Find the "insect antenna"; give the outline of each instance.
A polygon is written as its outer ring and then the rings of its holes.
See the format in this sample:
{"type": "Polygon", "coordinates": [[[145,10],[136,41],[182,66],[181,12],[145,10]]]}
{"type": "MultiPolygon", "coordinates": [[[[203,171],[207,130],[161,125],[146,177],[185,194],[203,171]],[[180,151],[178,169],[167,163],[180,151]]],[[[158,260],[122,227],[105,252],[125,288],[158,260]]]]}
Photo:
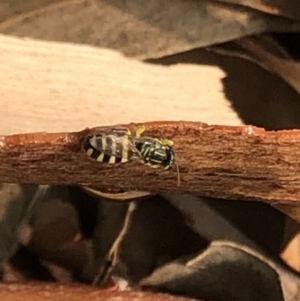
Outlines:
{"type": "MultiPolygon", "coordinates": [[[[160,133],[162,143],[169,146],[173,146],[173,142],[165,138],[164,133],[163,135],[162,131],[159,131],[159,135],[160,133]]],[[[177,178],[177,187],[179,187],[181,182],[179,167],[177,163],[175,161],[174,163],[175,168],[176,166],[177,178]]]]}
{"type": "Polygon", "coordinates": [[[159,130],[159,134],[162,140],[165,140],[165,137],[163,133],[161,133],[163,132],[159,130]]]}
{"type": "Polygon", "coordinates": [[[181,180],[179,168],[178,164],[175,162],[174,164],[176,168],[177,176],[177,187],[179,187],[181,183],[181,180]]]}

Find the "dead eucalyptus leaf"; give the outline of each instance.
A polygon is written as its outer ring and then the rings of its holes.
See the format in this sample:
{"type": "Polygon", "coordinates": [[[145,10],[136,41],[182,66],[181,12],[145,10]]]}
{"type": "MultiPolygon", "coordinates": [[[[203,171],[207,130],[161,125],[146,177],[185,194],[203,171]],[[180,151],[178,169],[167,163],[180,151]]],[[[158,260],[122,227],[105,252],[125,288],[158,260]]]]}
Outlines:
{"type": "Polygon", "coordinates": [[[16,184],[1,184],[0,197],[1,212],[0,229],[0,270],[2,270],[4,266],[17,251],[20,244],[19,237],[19,232],[22,226],[28,223],[35,211],[39,203],[43,198],[48,190],[48,186],[26,185],[21,186],[16,184]]]}
{"type": "Polygon", "coordinates": [[[287,19],[270,15],[245,7],[207,0],[195,1],[167,0],[163,1],[155,0],[148,1],[144,0],[129,0],[125,2],[121,0],[101,0],[97,1],[87,0],[80,1],[64,1],[40,10],[12,18],[0,24],[0,29],[2,33],[47,40],[70,41],[77,43],[84,43],[119,50],[127,55],[142,59],[159,57],[181,52],[195,48],[203,47],[236,39],[243,37],[268,31],[283,32],[293,31],[300,28],[300,24],[287,19]]]}
{"type": "Polygon", "coordinates": [[[207,240],[200,236],[186,224],[184,215],[168,202],[157,196],[143,201],[138,201],[132,202],[130,206],[126,203],[101,202],[102,206],[99,207],[99,223],[94,237],[96,259],[97,259],[99,270],[99,279],[104,281],[100,284],[105,284],[111,276],[119,276],[134,284],[151,273],[156,268],[166,263],[181,257],[196,253],[208,244],[207,240]]]}
{"type": "Polygon", "coordinates": [[[112,246],[119,234],[122,230],[126,216],[129,204],[128,203],[120,202],[103,201],[99,200],[98,215],[98,222],[95,229],[93,236],[93,240],[95,253],[95,277],[93,281],[94,284],[97,284],[101,282],[105,272],[108,268],[107,257],[112,246]]]}
{"type": "MultiPolygon", "coordinates": [[[[43,201],[35,212],[30,222],[32,230],[31,240],[27,246],[28,251],[39,257],[41,261],[46,261],[48,268],[54,271],[56,280],[65,282],[66,279],[56,278],[64,276],[57,272],[58,268],[52,268],[53,265],[59,266],[61,270],[63,269],[69,273],[69,278],[79,280],[85,282],[91,282],[94,276],[94,259],[93,244],[89,238],[92,234],[95,226],[98,203],[98,200],[86,193],[78,187],[58,186],[51,186],[47,194],[43,199],[43,201]]],[[[26,276],[29,270],[24,270],[23,272],[26,276]]]]}
{"type": "Polygon", "coordinates": [[[300,63],[296,62],[286,51],[275,39],[267,35],[266,35],[248,37],[228,43],[210,47],[209,49],[213,51],[227,55],[231,55],[244,58],[256,63],[265,69],[275,74],[280,77],[293,88],[296,92],[300,94],[300,63]]]}
{"type": "Polygon", "coordinates": [[[51,4],[63,1],[61,0],[35,0],[29,1],[9,0],[1,0],[0,5],[0,22],[2,22],[11,18],[22,15],[27,14],[33,11],[40,10],[46,7],[51,4]]]}
{"type": "MultiPolygon", "coordinates": [[[[216,66],[226,74],[222,81],[224,94],[231,104],[231,109],[238,114],[240,120],[237,124],[254,124],[269,130],[296,129],[300,127],[300,121],[298,112],[300,111],[300,95],[286,83],[286,82],[276,75],[259,66],[256,62],[254,63],[248,59],[227,53],[225,57],[223,49],[221,53],[210,51],[206,48],[204,49],[197,49],[184,53],[153,60],[148,60],[148,62],[170,66],[174,67],[180,64],[193,64],[199,66],[203,65],[208,66],[216,66]]],[[[225,123],[219,114],[225,109],[222,104],[214,106],[215,110],[204,110],[200,109],[201,115],[206,116],[206,111],[215,113],[209,117],[211,121],[214,115],[217,119],[217,123],[225,123]],[[221,109],[217,113],[216,109],[221,109]]],[[[199,99],[194,102],[204,105],[212,101],[202,101],[199,99]]],[[[206,84],[199,77],[199,87],[206,84]]],[[[217,48],[220,49],[225,44],[221,44],[217,48]]],[[[212,47],[216,50],[216,46],[212,47]]]]}
{"type": "Polygon", "coordinates": [[[20,280],[27,281],[33,280],[38,281],[52,281],[56,280],[50,272],[48,268],[43,264],[41,262],[40,258],[35,254],[31,252],[24,246],[20,246],[15,255],[11,258],[9,262],[9,266],[5,266],[5,273],[3,279],[4,282],[19,282],[20,280]]]}
{"type": "MultiPolygon", "coordinates": [[[[180,210],[188,215],[193,222],[193,227],[200,235],[209,239],[209,241],[222,240],[232,241],[238,244],[245,245],[265,252],[274,256],[277,256],[283,248],[284,238],[284,233],[283,228],[285,227],[286,217],[280,212],[267,204],[260,202],[242,202],[238,200],[229,202],[220,201],[220,199],[205,198],[189,195],[175,194],[163,194],[164,197],[180,210]]],[[[300,227],[297,227],[290,235],[287,240],[291,238],[300,227]]]]}
{"type": "Polygon", "coordinates": [[[128,200],[139,199],[146,198],[151,195],[153,195],[149,192],[139,191],[133,191],[115,192],[116,193],[110,192],[104,192],[99,189],[95,189],[90,187],[85,187],[85,186],[81,188],[85,190],[89,193],[96,197],[106,198],[107,199],[123,201],[128,200]]]}
{"type": "Polygon", "coordinates": [[[234,4],[246,6],[262,11],[266,13],[282,16],[284,16],[290,18],[300,19],[299,1],[297,0],[290,0],[286,1],[278,0],[217,0],[217,1],[234,4]]]}
{"type": "Polygon", "coordinates": [[[155,271],[150,277],[143,279],[140,283],[142,287],[158,291],[162,291],[197,298],[201,298],[209,300],[236,301],[280,301],[284,301],[283,294],[278,273],[264,259],[260,254],[255,251],[250,251],[236,244],[220,242],[214,242],[203,252],[199,253],[199,255],[185,263],[176,262],[163,266],[155,271]]]}

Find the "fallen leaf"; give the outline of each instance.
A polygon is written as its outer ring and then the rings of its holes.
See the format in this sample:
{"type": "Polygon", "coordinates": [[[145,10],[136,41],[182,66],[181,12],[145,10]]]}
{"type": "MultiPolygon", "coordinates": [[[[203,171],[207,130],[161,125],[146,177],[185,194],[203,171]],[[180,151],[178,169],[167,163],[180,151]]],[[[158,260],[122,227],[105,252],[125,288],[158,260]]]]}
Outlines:
{"type": "Polygon", "coordinates": [[[77,0],[75,1],[63,1],[42,9],[9,19],[0,24],[0,32],[17,36],[56,41],[65,41],[83,44],[88,44],[117,50],[129,56],[141,59],[150,58],[155,58],[224,42],[255,34],[272,31],[279,32],[295,31],[300,28],[300,24],[294,21],[260,12],[244,6],[238,6],[209,0],[195,1],[168,0],[162,1],[129,0],[125,2],[120,0],[108,1],[77,0]]]}
{"type": "Polygon", "coordinates": [[[287,1],[277,0],[217,0],[217,1],[229,3],[246,6],[268,13],[276,15],[283,16],[290,18],[300,19],[299,3],[298,0],[291,0],[287,1]]]}
{"type": "Polygon", "coordinates": [[[209,247],[194,258],[185,263],[175,262],[164,266],[154,271],[151,276],[141,281],[141,286],[148,289],[182,295],[194,298],[201,298],[209,300],[215,300],[230,301],[234,300],[245,301],[280,301],[284,300],[278,273],[256,252],[251,252],[233,243],[215,242],[212,243],[209,247]]]}

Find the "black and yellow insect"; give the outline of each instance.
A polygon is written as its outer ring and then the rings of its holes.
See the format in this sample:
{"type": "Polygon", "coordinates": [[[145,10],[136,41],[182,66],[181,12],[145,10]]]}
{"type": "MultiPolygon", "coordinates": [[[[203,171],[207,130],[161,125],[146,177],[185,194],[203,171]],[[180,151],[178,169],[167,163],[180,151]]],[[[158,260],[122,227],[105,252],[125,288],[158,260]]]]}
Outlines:
{"type": "Polygon", "coordinates": [[[127,128],[106,128],[100,127],[91,129],[90,133],[83,139],[83,148],[87,155],[99,162],[104,162],[113,164],[116,163],[123,163],[134,160],[139,160],[148,165],[154,168],[162,167],[166,170],[170,169],[174,166],[176,166],[178,178],[178,186],[180,181],[178,166],[175,162],[175,156],[173,148],[173,141],[166,139],[160,139],[149,137],[142,137],[141,135],[145,130],[145,126],[139,126],[134,137],[127,128]]]}
{"type": "Polygon", "coordinates": [[[175,162],[175,154],[173,148],[173,141],[166,139],[160,139],[149,137],[141,137],[141,134],[145,131],[145,127],[141,126],[137,129],[135,141],[135,145],[142,157],[145,164],[149,165],[154,168],[162,167],[166,170],[170,170],[175,165],[177,172],[177,185],[180,186],[180,176],[178,166],[175,162]]]}
{"type": "Polygon", "coordinates": [[[170,140],[164,139],[160,139],[149,137],[141,137],[141,134],[145,131],[145,127],[141,126],[137,129],[135,141],[135,146],[139,151],[144,162],[154,168],[158,167],[162,167],[167,170],[171,169],[175,163],[175,156],[174,151],[172,147],[174,143],[170,140]]]}

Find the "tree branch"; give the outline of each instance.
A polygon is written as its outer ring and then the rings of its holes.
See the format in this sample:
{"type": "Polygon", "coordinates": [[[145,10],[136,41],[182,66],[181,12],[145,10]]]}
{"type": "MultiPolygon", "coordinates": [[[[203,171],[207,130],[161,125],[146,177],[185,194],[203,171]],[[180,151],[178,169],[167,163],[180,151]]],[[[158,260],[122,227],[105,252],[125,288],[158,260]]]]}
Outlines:
{"type": "MultiPolygon", "coordinates": [[[[145,124],[147,129],[143,135],[160,138],[160,132],[169,139],[173,140],[176,159],[180,171],[181,185],[177,187],[176,169],[165,171],[161,169],[155,169],[138,162],[133,162],[114,165],[96,162],[90,159],[80,148],[80,142],[83,136],[88,133],[88,129],[77,133],[40,133],[6,136],[1,137],[0,144],[0,177],[2,182],[78,185],[83,185],[107,189],[191,193],[205,196],[229,199],[266,200],[273,204],[277,202],[290,203],[300,200],[300,166],[299,162],[300,154],[300,130],[271,132],[251,126],[232,127],[228,126],[209,126],[203,123],[183,122],[154,122],[145,124]]],[[[137,129],[135,124],[131,124],[127,126],[133,133],[137,129]]]]}

